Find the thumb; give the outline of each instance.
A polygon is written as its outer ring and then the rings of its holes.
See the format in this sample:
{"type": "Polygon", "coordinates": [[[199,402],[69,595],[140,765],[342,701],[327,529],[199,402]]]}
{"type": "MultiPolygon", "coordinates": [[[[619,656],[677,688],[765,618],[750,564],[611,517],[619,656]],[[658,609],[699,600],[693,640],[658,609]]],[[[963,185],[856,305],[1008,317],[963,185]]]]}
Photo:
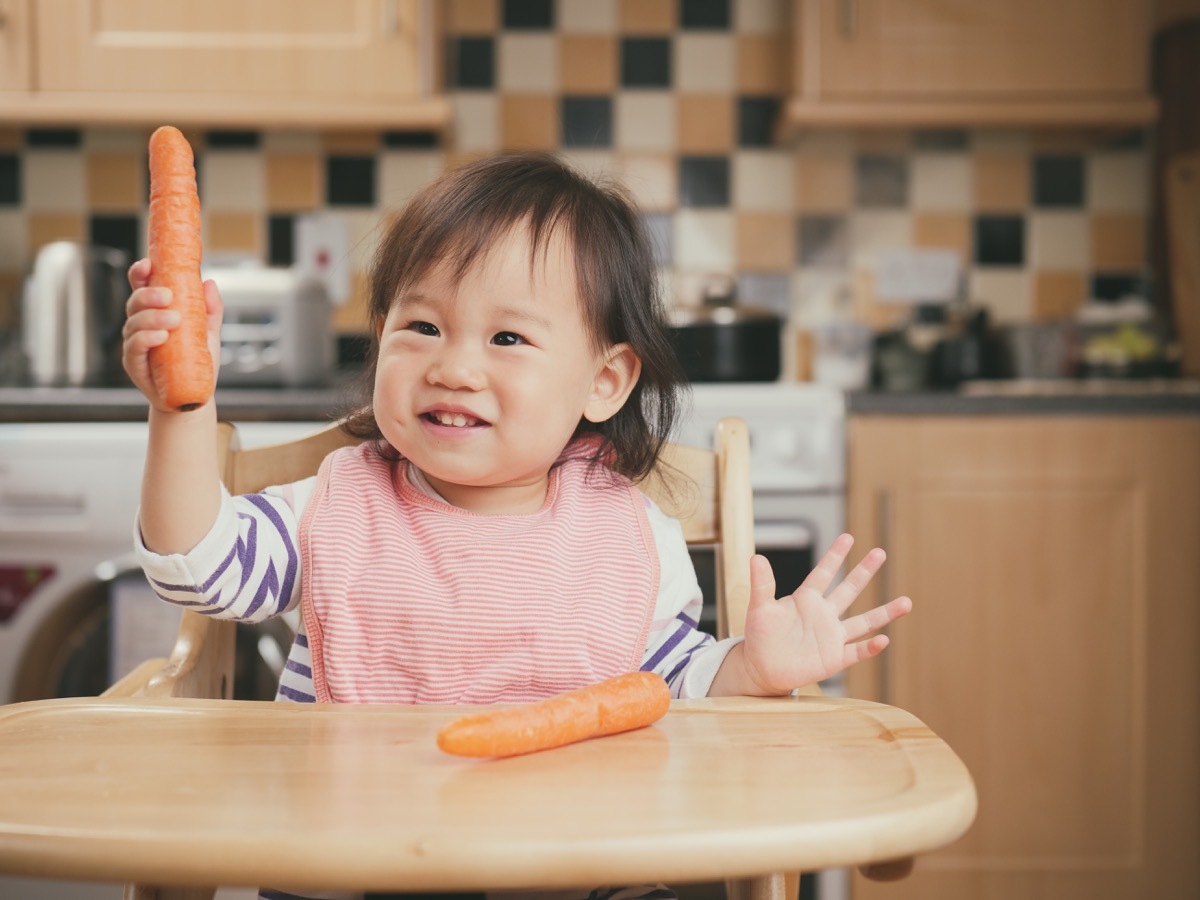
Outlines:
{"type": "Polygon", "coordinates": [[[772,568],[766,557],[760,554],[755,554],[750,561],[750,590],[749,607],[751,608],[772,602],[776,599],[776,583],[772,568]]]}

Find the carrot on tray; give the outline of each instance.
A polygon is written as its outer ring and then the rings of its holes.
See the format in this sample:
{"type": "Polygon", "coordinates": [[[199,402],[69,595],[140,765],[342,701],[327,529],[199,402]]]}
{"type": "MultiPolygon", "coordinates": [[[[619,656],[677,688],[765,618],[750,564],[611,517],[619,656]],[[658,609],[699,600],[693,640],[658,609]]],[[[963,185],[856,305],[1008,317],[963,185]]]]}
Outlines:
{"type": "Polygon", "coordinates": [[[532,703],[464,716],[443,727],[437,735],[438,746],[447,753],[471,757],[507,757],[549,749],[584,740],[648,726],[667,713],[670,701],[670,689],[660,675],[648,672],[632,672],[532,703]]]}
{"type": "Polygon", "coordinates": [[[180,313],[181,325],[171,332],[166,342],[150,351],[149,360],[153,379],[164,403],[173,409],[188,410],[201,406],[211,397],[215,383],[213,362],[208,343],[206,306],[200,268],[202,254],[200,208],[191,146],[179,130],[171,126],[162,126],[154,131],[149,142],[150,196],[148,228],[148,246],[151,265],[150,285],[169,288],[172,293],[171,307],[180,313]]]}

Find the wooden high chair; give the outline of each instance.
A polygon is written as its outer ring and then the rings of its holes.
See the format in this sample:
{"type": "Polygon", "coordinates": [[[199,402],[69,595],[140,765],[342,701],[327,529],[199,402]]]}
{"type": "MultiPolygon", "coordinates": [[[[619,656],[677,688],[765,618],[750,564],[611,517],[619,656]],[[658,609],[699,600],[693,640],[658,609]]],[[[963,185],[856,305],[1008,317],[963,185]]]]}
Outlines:
{"type": "MultiPolygon", "coordinates": [[[[722,637],[742,634],[749,598],[749,561],[754,553],[753,516],[747,427],[741,419],[727,418],[718,423],[712,450],[668,443],[654,471],[641,486],[664,511],[680,520],[688,545],[713,545],[716,564],[716,597],[707,599],[716,604],[718,631],[722,637]]],[[[184,611],[178,637],[170,658],[147,661],[108,690],[104,696],[230,699],[232,695],[234,659],[234,624],[184,611]]],[[[232,494],[253,493],[271,485],[288,483],[313,475],[328,452],[356,442],[335,425],[306,438],[284,444],[240,450],[235,427],[223,422],[219,432],[224,483],[232,494]]],[[[777,874],[727,883],[731,900],[782,900],[797,896],[799,874],[777,874]]],[[[172,897],[196,900],[205,894],[129,886],[126,900],[172,897]]]]}

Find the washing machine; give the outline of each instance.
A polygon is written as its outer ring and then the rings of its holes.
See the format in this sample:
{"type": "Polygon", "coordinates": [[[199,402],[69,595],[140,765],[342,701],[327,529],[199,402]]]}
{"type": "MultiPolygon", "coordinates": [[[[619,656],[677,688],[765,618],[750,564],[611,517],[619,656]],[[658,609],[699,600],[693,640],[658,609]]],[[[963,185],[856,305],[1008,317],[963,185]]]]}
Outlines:
{"type": "MultiPolygon", "coordinates": [[[[98,694],[143,659],[169,654],[180,613],[154,597],[134,561],[131,549],[147,440],[145,422],[106,423],[0,423],[0,703],[98,694]]],[[[259,630],[239,629],[235,697],[272,699],[278,672],[290,646],[290,628],[278,621],[259,630]]],[[[121,886],[0,878],[0,900],[120,900],[121,886]]],[[[238,423],[242,446],[257,446],[294,439],[321,430],[322,422],[238,423]]],[[[254,897],[254,892],[221,890],[220,900],[254,897]]]]}

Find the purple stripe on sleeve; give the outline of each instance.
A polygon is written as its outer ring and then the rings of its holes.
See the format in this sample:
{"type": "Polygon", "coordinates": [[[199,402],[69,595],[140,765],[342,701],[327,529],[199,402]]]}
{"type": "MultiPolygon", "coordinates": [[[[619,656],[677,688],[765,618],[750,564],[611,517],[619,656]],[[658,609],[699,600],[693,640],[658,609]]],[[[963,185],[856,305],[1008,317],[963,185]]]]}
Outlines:
{"type": "Polygon", "coordinates": [[[311,679],[312,675],[311,667],[304,665],[289,658],[285,664],[285,668],[306,678],[311,679]]]}
{"type": "Polygon", "coordinates": [[[282,611],[292,593],[297,572],[298,562],[298,553],[280,516],[278,511],[270,500],[261,494],[247,495],[246,500],[261,510],[264,515],[274,526],[287,553],[287,563],[275,613],[282,611]]]}
{"type": "Polygon", "coordinates": [[[315,696],[280,684],[278,691],[278,696],[294,702],[303,702],[316,703],[315,696]]]}
{"type": "Polygon", "coordinates": [[[679,642],[687,635],[695,631],[694,625],[689,625],[686,621],[681,623],[674,633],[656,649],[654,654],[640,666],[643,671],[653,671],[679,642]]]}

